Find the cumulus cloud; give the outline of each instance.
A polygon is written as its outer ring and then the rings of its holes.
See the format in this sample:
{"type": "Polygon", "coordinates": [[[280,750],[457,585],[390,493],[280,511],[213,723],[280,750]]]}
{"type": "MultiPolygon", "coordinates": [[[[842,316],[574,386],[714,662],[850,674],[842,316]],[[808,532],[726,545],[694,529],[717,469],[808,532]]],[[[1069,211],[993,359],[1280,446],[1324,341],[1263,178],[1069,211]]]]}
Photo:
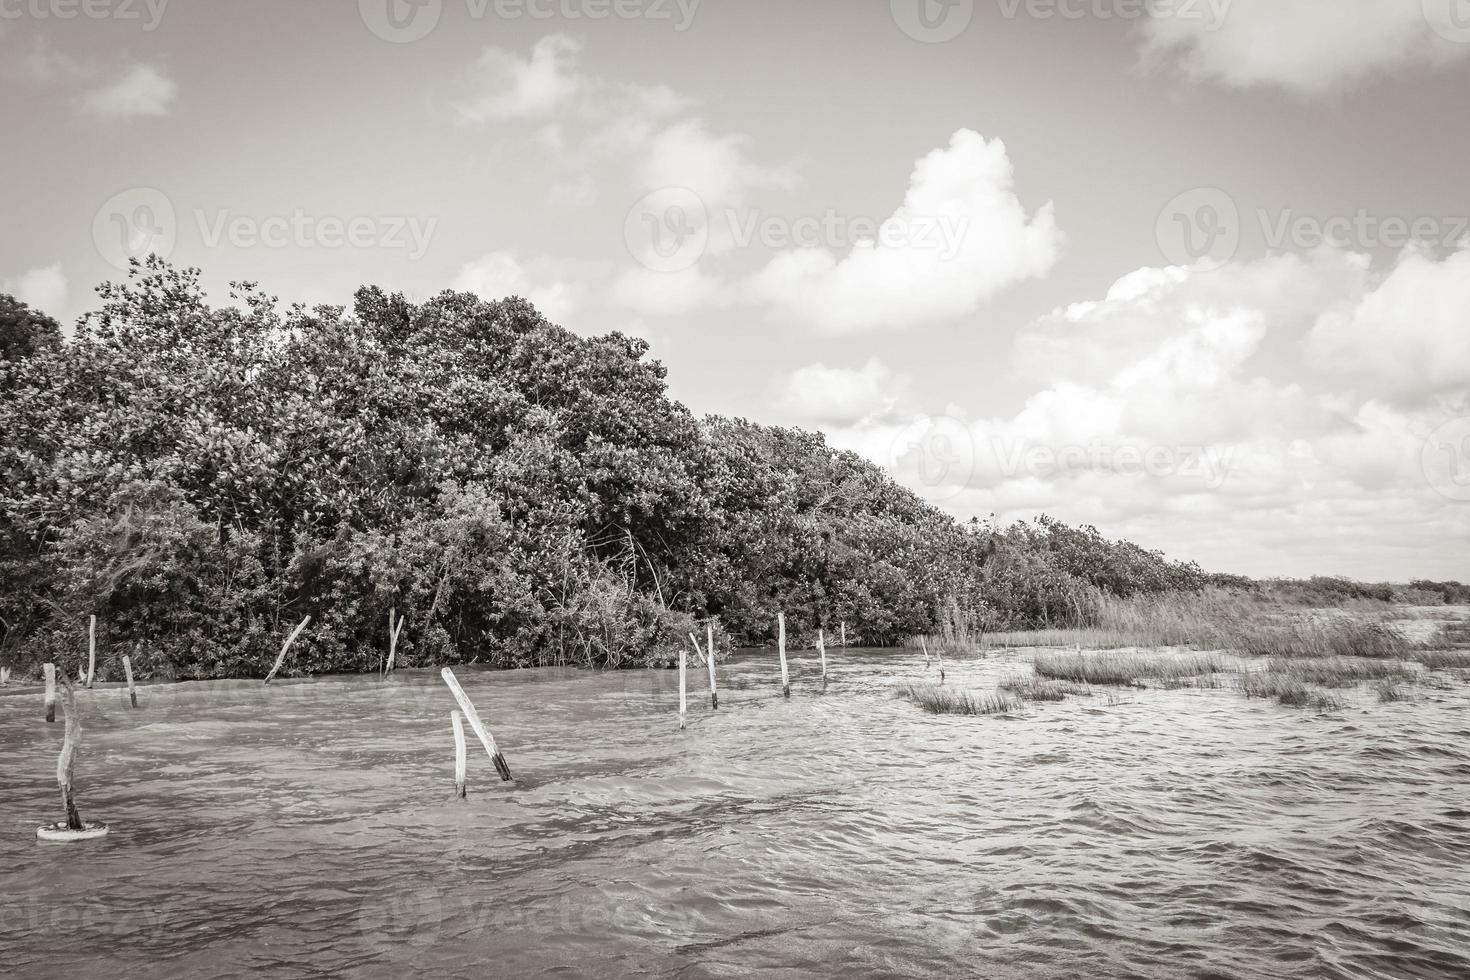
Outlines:
{"type": "Polygon", "coordinates": [[[752,280],[753,290],[783,316],[836,334],[950,320],[972,312],[1004,287],[1048,273],[1059,256],[1063,242],[1049,202],[1030,217],[1014,192],[1012,166],[1003,143],[963,129],[955,134],[948,147],[933,151],[916,163],[902,206],[882,223],[875,238],[841,255],[828,247],[805,247],[781,252],[752,280]]]}
{"type": "Polygon", "coordinates": [[[111,81],[84,94],[81,101],[82,109],[89,114],[108,120],[126,120],[135,118],[160,117],[168,114],[178,96],[178,86],[169,76],[157,67],[146,64],[133,64],[111,81]]]}
{"type": "Polygon", "coordinates": [[[577,70],[577,56],[582,48],[582,42],[565,34],[551,34],[537,42],[528,57],[522,58],[513,52],[493,47],[486,50],[474,67],[471,85],[474,90],[469,98],[453,105],[464,121],[481,122],[542,117],[552,113],[578,94],[586,80],[577,70]]]}
{"type": "Polygon", "coordinates": [[[835,412],[823,425],[835,445],[861,452],[927,498],[961,516],[993,513],[1008,521],[1050,511],[1227,570],[1274,574],[1332,570],[1376,578],[1439,573],[1424,565],[1424,548],[1437,538],[1470,540],[1470,512],[1449,497],[1425,460],[1438,427],[1470,418],[1470,351],[1464,343],[1468,249],[1439,258],[1413,250],[1382,271],[1361,255],[1324,249],[1304,256],[1277,256],[1209,271],[1199,268],[1142,269],[1121,278],[1101,299],[1066,306],[1026,327],[1016,341],[1017,365],[1036,385],[1013,412],[973,418],[952,407],[923,417],[835,412]]]}
{"type": "Polygon", "coordinates": [[[910,382],[908,376],[897,376],[879,359],[875,357],[859,368],[828,367],[820,362],[794,371],[785,379],[777,398],[778,408],[799,421],[821,425],[851,426],[892,416],[901,398],[906,397],[910,382]]]}
{"type": "Polygon", "coordinates": [[[761,187],[791,187],[794,181],[785,169],[759,166],[751,161],[745,151],[747,139],[739,134],[714,134],[701,119],[685,119],[655,132],[647,142],[645,155],[638,165],[638,179],[643,191],[667,188],[686,188],[697,194],[709,210],[739,204],[749,190],[761,187]]]}
{"type": "Polygon", "coordinates": [[[1240,88],[1271,86],[1312,97],[1346,85],[1466,57],[1470,46],[1447,39],[1457,34],[1451,11],[1457,0],[1355,0],[1349,5],[1336,0],[1233,0],[1218,17],[1188,16],[1173,10],[1157,12],[1145,22],[1145,62],[1151,64],[1171,63],[1190,77],[1240,88]]]}
{"type": "Polygon", "coordinates": [[[462,266],[451,287],[456,291],[471,292],[490,302],[516,296],[530,300],[546,318],[554,322],[563,322],[584,307],[585,287],[576,270],[562,267],[562,263],[548,259],[538,259],[524,262],[514,250],[502,250],[487,254],[462,266]]]}
{"type": "Polygon", "coordinates": [[[0,285],[0,291],[8,293],[35,309],[57,318],[67,301],[68,281],[59,263],[27,271],[14,280],[4,280],[0,285]]]}

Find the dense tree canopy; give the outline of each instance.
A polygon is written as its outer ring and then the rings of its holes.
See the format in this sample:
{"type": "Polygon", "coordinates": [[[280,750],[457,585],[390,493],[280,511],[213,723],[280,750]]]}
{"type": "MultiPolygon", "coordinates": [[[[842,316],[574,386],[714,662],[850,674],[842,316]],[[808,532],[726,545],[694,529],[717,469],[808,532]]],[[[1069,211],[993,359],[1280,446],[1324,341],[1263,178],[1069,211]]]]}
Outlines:
{"type": "Polygon", "coordinates": [[[782,610],[797,638],[845,621],[851,636],[882,645],[916,633],[1085,620],[1094,597],[1201,587],[1199,570],[1049,519],[1010,528],[952,521],[857,456],[831,450],[820,435],[721,418],[698,419],[666,396],[664,372],[643,341],[616,334],[586,339],[547,321],[522,299],[494,302],[450,292],[418,305],[372,287],[358,291],[353,308],[281,306],[250,284],[234,285],[229,306],[210,307],[196,273],[150,259],[124,282],[100,287],[101,306],[62,344],[51,320],[18,304],[1,305],[7,348],[0,374],[0,659],[25,665],[78,645],[88,614],[98,615],[105,649],[160,677],[260,675],[294,622],[311,615],[294,662],[314,671],[374,669],[384,657],[388,609],[407,614],[401,662],[635,664],[666,658],[700,618],[717,617],[726,643],[766,642],[782,610]]]}

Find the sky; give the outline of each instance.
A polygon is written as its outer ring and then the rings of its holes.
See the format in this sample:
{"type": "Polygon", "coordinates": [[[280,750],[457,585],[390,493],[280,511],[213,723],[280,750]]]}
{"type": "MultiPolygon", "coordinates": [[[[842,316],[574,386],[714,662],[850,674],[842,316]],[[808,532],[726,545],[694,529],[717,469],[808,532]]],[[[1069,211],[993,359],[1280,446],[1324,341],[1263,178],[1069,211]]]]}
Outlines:
{"type": "Polygon", "coordinates": [[[149,250],[201,270],[215,300],[245,279],[290,302],[346,304],[364,283],[426,299],[448,288],[529,298],[552,320],[586,335],[616,330],[645,338],[669,371],[670,393],[695,411],[823,430],[832,445],[861,453],[952,515],[1008,522],[1047,514],[1220,570],[1259,576],[1338,574],[1373,580],[1470,578],[1470,0],[631,0],[0,0],[0,174],[7,234],[0,238],[0,287],[70,324],[95,304],[94,287],[149,250]]]}

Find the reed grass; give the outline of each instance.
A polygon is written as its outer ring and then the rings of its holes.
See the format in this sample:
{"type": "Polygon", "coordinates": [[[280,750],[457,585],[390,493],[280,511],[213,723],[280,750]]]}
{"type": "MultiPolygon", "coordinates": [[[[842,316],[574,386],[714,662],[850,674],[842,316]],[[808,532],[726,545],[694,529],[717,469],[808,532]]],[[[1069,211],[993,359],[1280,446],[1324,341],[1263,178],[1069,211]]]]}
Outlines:
{"type": "Polygon", "coordinates": [[[1004,695],[961,691],[949,686],[908,683],[896,688],[895,695],[911,702],[931,714],[977,716],[1004,714],[1019,710],[1021,703],[1004,695]]]}
{"type": "Polygon", "coordinates": [[[1409,701],[1413,700],[1413,696],[1393,680],[1386,680],[1377,685],[1376,690],[1378,701],[1382,703],[1392,703],[1409,701]]]}
{"type": "Polygon", "coordinates": [[[1247,697],[1261,699],[1274,699],[1282,706],[1310,708],[1324,711],[1339,710],[1345,706],[1342,700],[1328,693],[1310,688],[1296,676],[1268,671],[1252,671],[1241,673],[1241,688],[1247,697]]]}
{"type": "Polygon", "coordinates": [[[1168,680],[1193,677],[1215,673],[1229,667],[1222,656],[1206,653],[1166,654],[1123,653],[1119,652],[1078,653],[1038,653],[1034,659],[1034,668],[1037,676],[1051,679],[1101,685],[1135,685],[1143,678],[1168,680]]]}
{"type": "Polygon", "coordinates": [[[1408,659],[1418,663],[1431,670],[1458,669],[1470,669],[1470,650],[1442,650],[1427,649],[1423,650],[1411,650],[1407,655],[1408,659]]]}
{"type": "Polygon", "coordinates": [[[1084,685],[1067,681],[1042,679],[1034,676],[1017,675],[1002,679],[998,686],[999,690],[1027,702],[1062,702],[1069,696],[1087,697],[1093,695],[1091,689],[1084,685]]]}
{"type": "Polygon", "coordinates": [[[1267,668],[1270,672],[1297,678],[1304,683],[1327,687],[1347,687],[1369,681],[1412,681],[1419,673],[1404,662],[1355,658],[1290,658],[1274,657],[1269,659],[1267,668]]]}

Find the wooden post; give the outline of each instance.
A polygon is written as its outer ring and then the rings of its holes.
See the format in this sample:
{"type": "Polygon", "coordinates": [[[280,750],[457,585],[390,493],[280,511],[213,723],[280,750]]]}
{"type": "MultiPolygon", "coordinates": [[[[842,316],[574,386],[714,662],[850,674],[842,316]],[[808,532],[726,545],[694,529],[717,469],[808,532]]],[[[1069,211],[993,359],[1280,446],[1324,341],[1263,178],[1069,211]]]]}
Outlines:
{"type": "Polygon", "coordinates": [[[122,663],[124,670],[131,707],[137,708],[138,706],[133,674],[129,656],[125,655],[122,658],[122,663]]]}
{"type": "Polygon", "coordinates": [[[383,674],[385,678],[390,675],[394,668],[396,657],[396,648],[407,615],[397,617],[396,627],[395,620],[396,607],[390,607],[388,622],[389,650],[383,674]]]}
{"type": "Polygon", "coordinates": [[[941,684],[945,683],[946,677],[942,654],[942,647],[937,647],[935,651],[940,674],[940,682],[941,684]]]}
{"type": "Polygon", "coordinates": [[[702,652],[697,638],[693,632],[689,632],[689,636],[695,652],[701,666],[705,663],[705,658],[702,652]]]}
{"type": "Polygon", "coordinates": [[[278,657],[273,667],[263,682],[269,684],[281,667],[291,646],[300,634],[311,621],[311,616],[307,615],[286,640],[278,657]]]}
{"type": "Polygon", "coordinates": [[[931,666],[931,660],[927,645],[926,639],[921,634],[921,646],[924,655],[926,668],[931,666]]]}
{"type": "Polygon", "coordinates": [[[96,625],[96,615],[91,615],[89,621],[89,656],[87,673],[85,681],[86,688],[92,688],[95,675],[96,645],[95,631],[96,625]]]}
{"type": "Polygon", "coordinates": [[[69,679],[63,675],[61,693],[65,721],[64,744],[57,763],[57,778],[66,817],[65,822],[42,826],[36,831],[39,838],[52,841],[73,841],[97,838],[107,834],[108,828],[105,823],[83,821],[80,815],[74,788],[74,761],[79,748],[81,728],[72,685],[69,679]]]}
{"type": "Polygon", "coordinates": [[[8,686],[11,670],[9,667],[0,667],[0,687],[8,686]]]}
{"type": "Polygon", "coordinates": [[[687,696],[686,671],[687,653],[681,646],[679,657],[679,726],[681,731],[686,729],[687,715],[687,696]]]}
{"type": "Polygon", "coordinates": [[[511,781],[512,777],[505,758],[500,752],[493,737],[483,724],[474,706],[462,688],[449,667],[444,667],[441,671],[441,676],[451,691],[464,714],[465,718],[477,735],[489,755],[503,781],[511,781]]]}
{"type": "Polygon", "coordinates": [[[846,649],[847,643],[845,621],[842,621],[840,625],[840,639],[839,646],[846,649]]]}
{"type": "Polygon", "coordinates": [[[43,666],[43,671],[45,683],[45,721],[53,724],[55,720],[55,709],[57,696],[56,691],[56,682],[57,672],[55,664],[46,662],[43,666]]]}
{"type": "Polygon", "coordinates": [[[818,642],[818,649],[820,657],[821,666],[822,686],[824,692],[827,687],[827,667],[825,653],[825,649],[824,630],[819,629],[818,642]]]}
{"type": "Polygon", "coordinates": [[[462,712],[456,710],[451,713],[451,719],[455,744],[455,771],[454,775],[457,798],[464,799],[467,795],[467,751],[462,712]]]}
{"type": "Polygon", "coordinates": [[[709,655],[707,659],[711,705],[713,710],[718,710],[719,704],[716,683],[716,664],[713,643],[713,628],[712,623],[707,623],[707,639],[709,655]]]}
{"type": "Polygon", "coordinates": [[[778,613],[778,647],[782,680],[783,694],[786,698],[790,698],[790,689],[788,669],[786,655],[786,643],[784,613],[778,613]]]}

